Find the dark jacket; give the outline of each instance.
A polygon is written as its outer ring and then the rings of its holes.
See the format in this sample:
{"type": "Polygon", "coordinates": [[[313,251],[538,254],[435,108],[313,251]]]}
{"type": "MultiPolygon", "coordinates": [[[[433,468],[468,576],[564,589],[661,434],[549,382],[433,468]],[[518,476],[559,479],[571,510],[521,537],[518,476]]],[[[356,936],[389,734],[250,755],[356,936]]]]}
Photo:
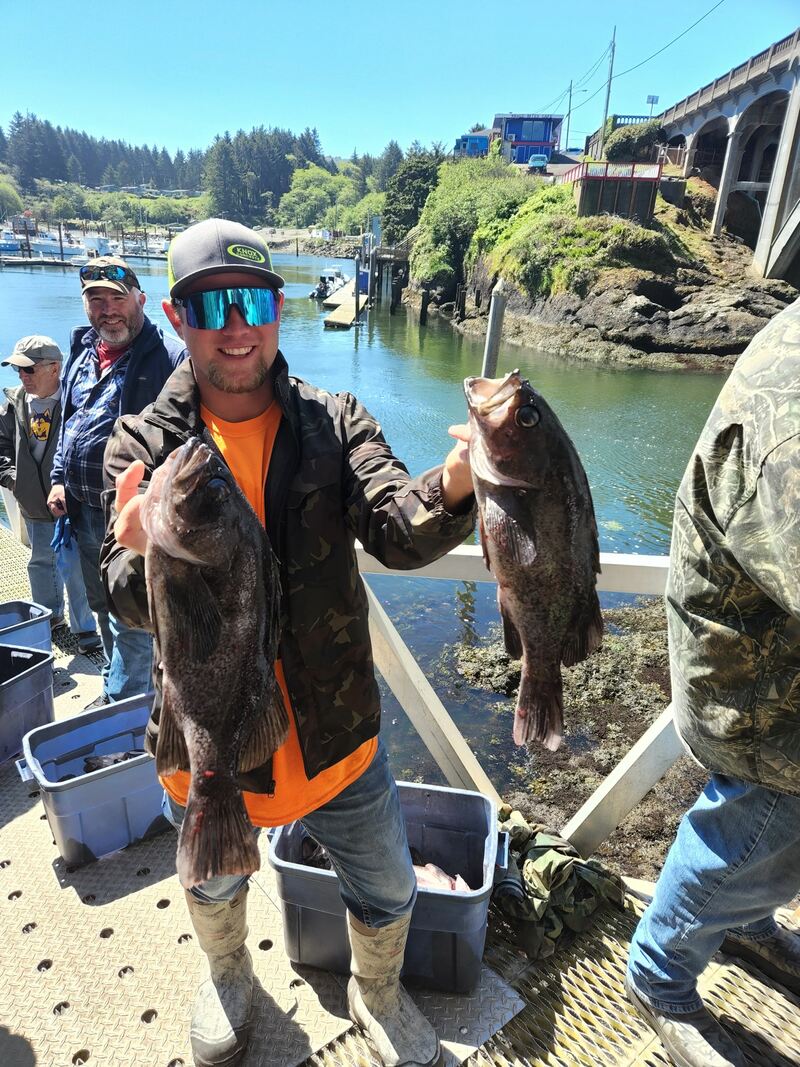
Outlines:
{"type": "Polygon", "coordinates": [[[50,474],[60,428],[61,414],[61,402],[57,401],[52,420],[49,435],[41,463],[37,463],[31,452],[28,431],[28,417],[26,408],[24,387],[20,386],[3,390],[7,401],[0,411],[0,486],[10,490],[16,498],[23,516],[31,520],[55,522],[46,504],[51,486],[50,474]]]}
{"type": "MultiPolygon", "coordinates": [[[[145,316],[142,329],[132,344],[120,397],[119,415],[137,414],[155,400],[174,369],[185,359],[188,354],[182,341],[162,331],[145,316]]],[[[89,358],[89,350],[97,343],[98,335],[92,326],[81,326],[72,331],[70,353],[62,370],[61,378],[63,407],[61,429],[51,471],[52,484],[64,485],[63,428],[75,410],[71,398],[78,370],[84,359],[89,358]]],[[[75,510],[77,502],[70,499],[69,486],[65,486],[69,511],[75,510]]]]}
{"type": "MultiPolygon", "coordinates": [[[[274,392],[283,414],[272,455],[265,492],[266,529],[281,567],[282,613],[281,656],[307,774],[310,778],[345,757],[380,730],[380,707],[369,638],[367,601],[354,550],[355,537],[387,567],[409,569],[431,562],[462,542],[474,528],[474,509],[469,506],[458,516],[445,511],[441,495],[441,466],[413,479],[391,452],[377,423],[349,392],[333,395],[291,376],[280,352],[273,367],[274,392]]],[[[107,517],[112,518],[114,477],[134,459],[144,460],[146,477],[182,442],[204,430],[199,415],[199,395],[190,361],[177,369],[156,402],[138,417],[120,418],[105,453],[107,517]]],[[[110,534],[101,549],[101,569],[114,613],[133,626],[150,629],[142,557],[119,546],[110,534]]],[[[248,790],[266,791],[269,771],[239,777],[248,790]]],[[[154,753],[158,719],[157,706],[148,728],[148,748],[154,753]]]]}
{"type": "Polygon", "coordinates": [[[678,731],[698,760],[709,770],[799,796],[800,792],[800,300],[774,318],[751,342],[723,387],[694,452],[677,494],[667,597],[673,700],[678,731]]]}

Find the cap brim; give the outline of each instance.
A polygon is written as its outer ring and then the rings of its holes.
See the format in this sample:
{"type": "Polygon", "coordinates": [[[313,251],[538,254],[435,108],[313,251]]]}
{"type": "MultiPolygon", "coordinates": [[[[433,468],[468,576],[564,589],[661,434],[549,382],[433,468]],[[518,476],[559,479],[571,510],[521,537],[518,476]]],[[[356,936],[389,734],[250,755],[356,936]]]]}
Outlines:
{"type": "Polygon", "coordinates": [[[235,264],[211,265],[186,275],[176,282],[170,290],[170,297],[174,298],[182,296],[191,285],[198,280],[211,275],[230,274],[251,274],[268,283],[276,289],[283,289],[285,282],[284,278],[271,270],[250,264],[235,264]]]}
{"type": "Polygon", "coordinates": [[[0,363],[0,366],[6,366],[10,365],[19,367],[28,368],[35,366],[39,362],[45,362],[30,359],[30,358],[20,354],[12,354],[9,358],[0,363]]]}
{"type": "Polygon", "coordinates": [[[97,288],[109,288],[122,294],[126,295],[132,290],[122,283],[107,279],[99,279],[97,280],[91,280],[86,283],[81,282],[82,288],[82,292],[86,292],[90,289],[97,288]]]}

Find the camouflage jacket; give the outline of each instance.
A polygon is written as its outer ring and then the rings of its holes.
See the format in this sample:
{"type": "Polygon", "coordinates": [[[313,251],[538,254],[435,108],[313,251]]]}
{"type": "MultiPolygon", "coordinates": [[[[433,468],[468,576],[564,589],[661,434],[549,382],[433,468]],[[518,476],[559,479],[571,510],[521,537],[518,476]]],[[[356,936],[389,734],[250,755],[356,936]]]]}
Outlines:
{"type": "Polygon", "coordinates": [[[680,487],[676,502],[667,597],[673,700],[679,733],[697,758],[707,769],[800,796],[800,304],[799,300],[763,328],[740,357],[705,426],[680,487]]]}
{"type": "MultiPolygon", "coordinates": [[[[455,516],[443,508],[440,466],[413,479],[391,452],[375,419],[348,393],[332,395],[290,375],[280,352],[273,367],[274,394],[284,413],[273,450],[265,492],[267,531],[282,571],[282,632],[280,652],[308,777],[312,777],[349,754],[379,731],[380,709],[369,635],[367,600],[355,557],[354,538],[387,567],[410,570],[439,558],[470,535],[476,518],[472,506],[455,516]]],[[[106,492],[104,496],[107,518],[113,519],[114,477],[136,458],[145,461],[145,479],[181,443],[204,430],[199,416],[199,394],[189,360],[174,371],[157,400],[139,415],[119,418],[105,453],[106,492]]],[[[110,532],[101,549],[101,569],[112,610],[130,625],[150,630],[142,557],[119,546],[110,532]]],[[[239,777],[241,786],[253,791],[269,791],[270,766],[239,777]]],[[[148,727],[147,748],[154,753],[158,726],[160,678],[156,672],[157,701],[148,727]]]]}

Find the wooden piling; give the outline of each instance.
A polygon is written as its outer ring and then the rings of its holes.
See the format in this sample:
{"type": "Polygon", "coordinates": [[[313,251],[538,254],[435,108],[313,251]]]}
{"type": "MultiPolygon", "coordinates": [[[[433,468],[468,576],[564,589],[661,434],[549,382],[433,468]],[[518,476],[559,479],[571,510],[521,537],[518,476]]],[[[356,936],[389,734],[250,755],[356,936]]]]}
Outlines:
{"type": "Polygon", "coordinates": [[[427,321],[428,306],[430,299],[430,290],[426,287],[422,293],[420,309],[420,325],[425,324],[427,321]]]}
{"type": "Polygon", "coordinates": [[[494,377],[496,372],[506,299],[502,277],[500,277],[492,293],[481,377],[494,377]]]}
{"type": "Polygon", "coordinates": [[[60,249],[60,257],[63,263],[64,259],[63,238],[62,223],[60,220],[58,224],[59,241],[60,249]]]}

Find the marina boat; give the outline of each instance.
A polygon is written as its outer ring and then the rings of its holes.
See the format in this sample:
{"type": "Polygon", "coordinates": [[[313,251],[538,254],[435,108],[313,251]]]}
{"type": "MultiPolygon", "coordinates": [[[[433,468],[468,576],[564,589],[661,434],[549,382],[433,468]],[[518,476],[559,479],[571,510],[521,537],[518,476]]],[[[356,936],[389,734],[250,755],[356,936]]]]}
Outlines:
{"type": "Polygon", "coordinates": [[[20,242],[11,229],[3,228],[0,232],[0,254],[18,254],[20,251],[20,242]]]}
{"type": "Polygon", "coordinates": [[[46,231],[39,231],[38,233],[29,235],[28,242],[20,239],[21,251],[26,254],[29,240],[31,254],[40,257],[60,258],[63,244],[63,253],[65,258],[87,254],[85,248],[80,244],[66,237],[60,242],[57,234],[46,231]]]}
{"type": "Polygon", "coordinates": [[[339,289],[350,281],[350,278],[346,275],[337,267],[331,267],[321,271],[319,281],[309,294],[310,299],[322,300],[326,299],[339,289]]]}

